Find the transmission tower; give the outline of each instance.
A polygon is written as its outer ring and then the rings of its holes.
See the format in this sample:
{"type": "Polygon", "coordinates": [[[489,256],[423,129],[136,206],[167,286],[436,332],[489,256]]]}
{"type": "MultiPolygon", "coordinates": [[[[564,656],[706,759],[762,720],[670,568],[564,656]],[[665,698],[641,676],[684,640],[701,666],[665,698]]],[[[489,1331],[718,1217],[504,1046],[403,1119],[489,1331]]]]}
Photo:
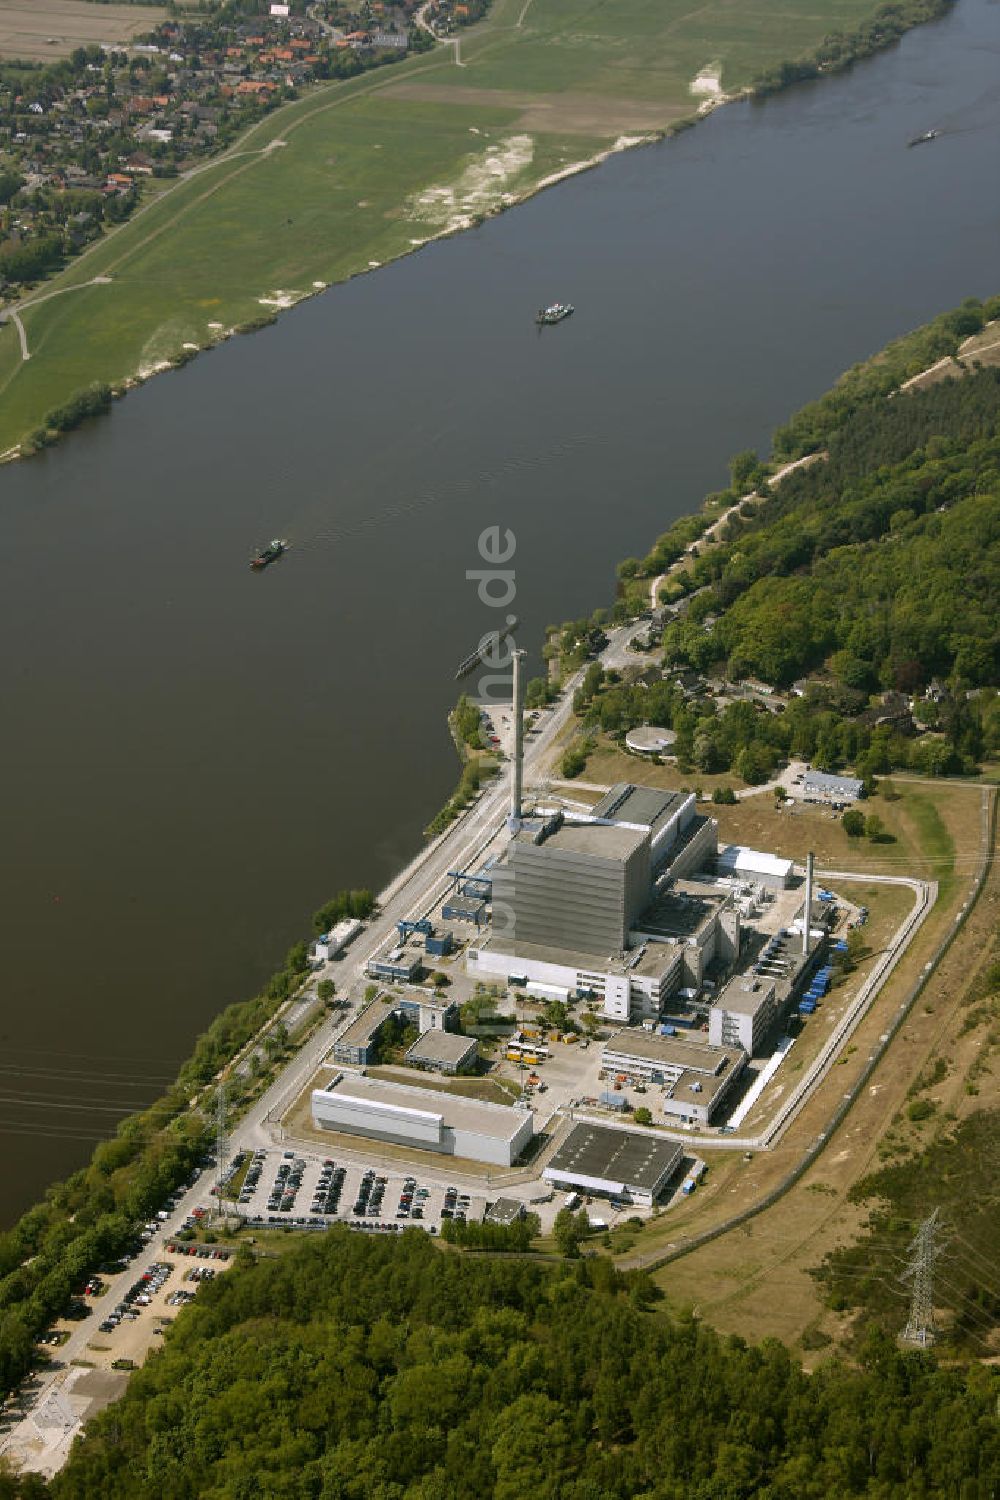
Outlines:
{"type": "Polygon", "coordinates": [[[933,1279],[934,1265],[943,1248],[940,1238],[939,1209],[935,1209],[933,1213],[921,1223],[916,1236],[909,1248],[910,1258],[902,1279],[912,1282],[910,1311],[908,1320],[902,1334],[902,1342],[924,1348],[928,1347],[935,1341],[936,1333],[933,1322],[933,1279]]]}

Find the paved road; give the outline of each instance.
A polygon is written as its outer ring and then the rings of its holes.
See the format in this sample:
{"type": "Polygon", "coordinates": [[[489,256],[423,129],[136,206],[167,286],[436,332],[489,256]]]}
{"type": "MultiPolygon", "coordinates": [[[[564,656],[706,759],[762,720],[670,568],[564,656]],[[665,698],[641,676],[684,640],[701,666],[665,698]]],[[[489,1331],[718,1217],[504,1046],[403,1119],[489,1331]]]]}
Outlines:
{"type": "MultiPolygon", "coordinates": [[[[675,570],[682,569],[693,554],[695,549],[716,539],[721,529],[735,512],[744,504],[758,500],[759,496],[756,490],[742,496],[716,518],[700,537],[686,547],[682,556],[665,571],[651,580],[650,589],[650,607],[654,609],[658,606],[658,592],[661,586],[675,570]]],[[[768,477],[768,485],[772,487],[780,483],[789,474],[802,467],[808,466],[827,457],[826,452],[810,454],[782,466],[768,477]]]]}

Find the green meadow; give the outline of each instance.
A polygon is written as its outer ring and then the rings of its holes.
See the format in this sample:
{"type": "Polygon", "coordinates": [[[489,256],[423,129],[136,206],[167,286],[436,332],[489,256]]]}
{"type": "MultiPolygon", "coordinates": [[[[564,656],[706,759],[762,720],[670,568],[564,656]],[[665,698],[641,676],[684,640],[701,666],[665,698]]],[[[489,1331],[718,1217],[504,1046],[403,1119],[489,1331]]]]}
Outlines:
{"type": "Polygon", "coordinates": [[[689,84],[703,68],[720,68],[722,88],[733,89],[782,59],[810,52],[831,30],[848,29],[874,8],[864,0],[780,0],[748,8],[719,0],[497,0],[489,19],[462,35],[459,67],[452,44],[345,83],[326,84],[255,125],[225,156],[163,190],[131,219],[26,298],[20,310],[31,358],[24,362],[16,327],[0,325],[0,454],[15,448],[42,425],[46,414],[95,381],[121,386],[278,311],[329,284],[359,274],[526,197],[553,173],[582,165],[626,137],[661,131],[698,108],[689,84]]]}

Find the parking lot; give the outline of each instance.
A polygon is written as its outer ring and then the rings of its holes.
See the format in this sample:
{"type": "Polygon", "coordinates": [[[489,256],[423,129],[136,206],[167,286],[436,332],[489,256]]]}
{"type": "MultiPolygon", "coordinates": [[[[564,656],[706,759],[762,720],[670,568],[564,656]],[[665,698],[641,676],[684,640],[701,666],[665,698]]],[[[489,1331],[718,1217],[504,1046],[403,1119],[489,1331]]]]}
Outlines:
{"type": "MultiPolygon", "coordinates": [[[[352,1160],[313,1156],[299,1152],[259,1150],[253,1154],[237,1198],[237,1211],[250,1222],[265,1227],[323,1228],[334,1222],[345,1222],[359,1228],[400,1230],[414,1224],[436,1234],[445,1218],[480,1222],[486,1210],[486,1197],[445,1182],[424,1180],[419,1172],[392,1171],[352,1160]]],[[[447,1176],[447,1162],[442,1162],[441,1176],[447,1176]]]]}
{"type": "Polygon", "coordinates": [[[141,1366],[150,1347],[154,1346],[181,1307],[194,1300],[200,1285],[218,1275],[233,1263],[232,1251],[223,1248],[166,1240],[158,1252],[156,1260],[138,1274],[117,1302],[99,1306],[101,1320],[87,1344],[86,1359],[99,1368],[130,1368],[129,1363],[141,1366]]]}

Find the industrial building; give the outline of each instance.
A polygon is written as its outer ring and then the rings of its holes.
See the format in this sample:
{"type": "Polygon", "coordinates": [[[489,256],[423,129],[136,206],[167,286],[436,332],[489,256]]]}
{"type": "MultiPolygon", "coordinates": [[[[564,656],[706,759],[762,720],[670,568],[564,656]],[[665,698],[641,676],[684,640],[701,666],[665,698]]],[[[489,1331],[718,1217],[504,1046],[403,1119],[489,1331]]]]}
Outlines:
{"type": "Polygon", "coordinates": [[[697,796],[693,793],[663,791],[619,782],[611,788],[592,810],[591,819],[645,831],[649,837],[651,870],[656,877],[667,873],[678,878],[704,866],[716,852],[718,828],[716,820],[697,814],[697,796]]]}
{"type": "Polygon", "coordinates": [[[477,1039],[436,1028],[425,1030],[406,1052],[404,1061],[411,1066],[448,1075],[471,1072],[475,1070],[478,1054],[477,1039]]]}
{"type": "Polygon", "coordinates": [[[804,773],[802,786],[803,796],[808,800],[842,804],[859,800],[862,794],[863,784],[860,779],[810,770],[804,773]]]}
{"type": "Polygon", "coordinates": [[[480,978],[501,976],[509,982],[523,985],[532,993],[563,999],[581,996],[600,1000],[604,1017],[621,1022],[657,1019],[667,998],[683,987],[698,988],[712,964],[726,967],[737,960],[740,949],[740,916],[730,896],[671,890],[647,907],[628,934],[628,947],[618,952],[561,949],[542,944],[519,942],[512,952],[504,934],[492,934],[468,951],[467,971],[480,978]]]}
{"type": "Polygon", "coordinates": [[[736,975],[718,995],[709,1011],[709,1041],[713,1046],[740,1047],[750,1056],[760,1053],[779,1016],[776,980],[752,974],[736,975]]]}
{"type": "Polygon", "coordinates": [[[660,1102],[664,1114],[685,1123],[707,1125],[732,1094],[745,1067],[747,1055],[742,1046],[715,1045],[687,1034],[664,1035],[644,1028],[625,1028],[612,1036],[604,1047],[601,1063],[607,1072],[629,1079],[652,1082],[664,1086],[660,1102]]]}
{"type": "Polygon", "coordinates": [[[412,983],[419,979],[423,970],[421,956],[408,953],[404,947],[397,945],[383,954],[370,959],[366,966],[366,973],[373,978],[385,980],[389,982],[412,983]]]}
{"type": "Polygon", "coordinates": [[[792,861],[767,852],[754,850],[740,845],[729,845],[719,851],[716,864],[718,874],[764,886],[769,889],[780,890],[790,888],[794,879],[794,866],[792,861]]]}
{"type": "Polygon", "coordinates": [[[434,1030],[450,1031],[458,1029],[459,1008],[456,1003],[426,992],[410,990],[393,999],[394,1007],[407,1023],[415,1025],[420,1032],[434,1030]]]}
{"type": "Polygon", "coordinates": [[[467,1099],[437,1090],[386,1082],[364,1075],[339,1073],[324,1087],[312,1091],[312,1118],[317,1129],[355,1134],[370,1139],[507,1167],[512,1166],[533,1139],[533,1117],[530,1111],[467,1099]]]}
{"type": "Polygon", "coordinates": [[[654,755],[670,754],[676,739],[676,732],[659,726],[640,726],[628,731],[625,737],[626,748],[636,754],[654,755]]]}
{"type": "Polygon", "coordinates": [[[333,1044],[332,1053],[333,1060],[340,1065],[363,1067],[370,1065],[376,1059],[379,1033],[396,1011],[394,1004],[376,999],[357,1016],[333,1044]]]}
{"type": "Polygon", "coordinates": [[[601,822],[569,823],[560,812],[536,828],[523,824],[512,836],[505,863],[493,870],[493,926],[499,931],[502,916],[504,945],[514,950],[522,943],[563,950],[584,949],[591,952],[615,952],[625,947],[630,925],[649,901],[651,877],[649,836],[645,830],[601,822]]]}
{"type": "Polygon", "coordinates": [[[557,1188],[602,1196],[650,1207],[661,1195],[681,1164],[683,1150],[679,1144],[638,1131],[631,1131],[584,1121],[576,1123],[542,1172],[544,1179],[557,1188]]]}
{"type": "Polygon", "coordinates": [[[705,967],[717,958],[727,964],[739,954],[739,916],[719,897],[698,904],[697,898],[664,893],[664,887],[715,857],[718,824],[697,814],[695,796],[621,784],[613,787],[585,819],[570,820],[561,812],[543,821],[517,819],[505,861],[492,867],[493,930],[467,953],[467,970],[478,978],[499,976],[555,998],[585,996],[600,999],[605,1017],[622,1021],[657,1017],[666,997],[682,985],[700,985],[705,967]]]}

